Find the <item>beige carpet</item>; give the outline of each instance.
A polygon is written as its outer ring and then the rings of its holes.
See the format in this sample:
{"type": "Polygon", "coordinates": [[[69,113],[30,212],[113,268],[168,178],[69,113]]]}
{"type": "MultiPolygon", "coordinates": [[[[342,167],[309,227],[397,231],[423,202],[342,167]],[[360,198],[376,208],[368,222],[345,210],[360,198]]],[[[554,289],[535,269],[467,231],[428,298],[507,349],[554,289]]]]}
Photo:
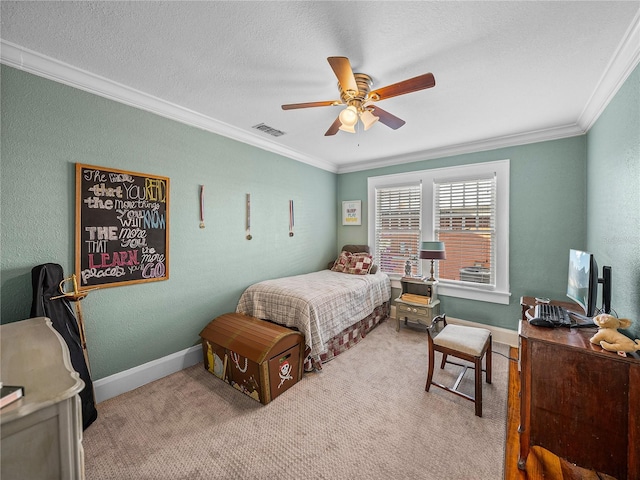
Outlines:
{"type": "MultiPolygon", "coordinates": [[[[86,480],[117,479],[427,479],[502,479],[503,473],[508,373],[508,360],[495,353],[492,385],[484,384],[483,418],[475,417],[472,402],[434,387],[428,393],[424,391],[427,368],[426,331],[404,327],[397,334],[394,319],[381,324],[360,343],[325,365],[321,373],[306,374],[298,384],[265,407],[205,371],[202,363],[99,404],[97,421],[84,432],[86,480]]],[[[436,378],[444,382],[455,380],[458,368],[449,366],[442,372],[437,355],[436,378]]],[[[473,389],[473,371],[469,370],[462,384],[473,389]]],[[[507,354],[508,347],[494,344],[494,350],[507,354]]]]}

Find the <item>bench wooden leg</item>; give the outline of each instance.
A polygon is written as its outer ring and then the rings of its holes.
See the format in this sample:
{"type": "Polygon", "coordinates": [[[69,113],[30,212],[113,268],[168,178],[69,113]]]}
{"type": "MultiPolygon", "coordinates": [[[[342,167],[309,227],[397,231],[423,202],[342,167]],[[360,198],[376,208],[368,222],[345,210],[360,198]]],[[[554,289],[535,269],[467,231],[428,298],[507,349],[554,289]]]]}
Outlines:
{"type": "Polygon", "coordinates": [[[492,378],[492,338],[490,335],[489,340],[489,345],[486,354],[486,383],[491,384],[492,378]]]}
{"type": "Polygon", "coordinates": [[[475,375],[475,397],[474,401],[475,405],[475,415],[481,417],[482,417],[482,357],[476,357],[474,361],[475,375]]]}
{"type": "Polygon", "coordinates": [[[425,389],[428,392],[430,388],[432,381],[434,369],[434,351],[431,347],[429,350],[428,359],[428,374],[425,389]]]}

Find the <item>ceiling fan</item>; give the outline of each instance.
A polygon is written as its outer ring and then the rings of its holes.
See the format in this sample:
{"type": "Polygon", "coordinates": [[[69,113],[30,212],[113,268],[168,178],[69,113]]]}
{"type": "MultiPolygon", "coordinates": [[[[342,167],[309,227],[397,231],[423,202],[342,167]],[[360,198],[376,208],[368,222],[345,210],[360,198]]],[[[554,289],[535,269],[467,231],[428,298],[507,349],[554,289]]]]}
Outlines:
{"type": "Polygon", "coordinates": [[[374,123],[378,121],[395,130],[404,125],[405,121],[380,108],[373,103],[393,97],[433,87],[435,86],[435,79],[432,73],[423,74],[382,88],[371,91],[373,82],[369,75],[361,73],[354,73],[347,57],[328,57],[328,61],[338,80],[338,87],[340,94],[340,100],[311,102],[281,105],[283,110],[288,110],[314,107],[347,105],[326,132],[325,136],[335,135],[340,130],[355,133],[355,126],[359,120],[363,123],[365,131],[369,129],[374,123]]]}

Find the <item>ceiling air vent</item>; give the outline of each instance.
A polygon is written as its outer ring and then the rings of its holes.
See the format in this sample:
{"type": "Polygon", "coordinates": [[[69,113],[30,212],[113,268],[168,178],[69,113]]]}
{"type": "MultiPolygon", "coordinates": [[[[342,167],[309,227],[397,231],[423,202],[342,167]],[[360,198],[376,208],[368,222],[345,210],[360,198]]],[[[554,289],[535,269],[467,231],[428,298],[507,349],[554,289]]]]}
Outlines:
{"type": "Polygon", "coordinates": [[[276,137],[282,136],[286,133],[269,126],[262,123],[253,126],[252,128],[256,129],[273,136],[276,137]]]}

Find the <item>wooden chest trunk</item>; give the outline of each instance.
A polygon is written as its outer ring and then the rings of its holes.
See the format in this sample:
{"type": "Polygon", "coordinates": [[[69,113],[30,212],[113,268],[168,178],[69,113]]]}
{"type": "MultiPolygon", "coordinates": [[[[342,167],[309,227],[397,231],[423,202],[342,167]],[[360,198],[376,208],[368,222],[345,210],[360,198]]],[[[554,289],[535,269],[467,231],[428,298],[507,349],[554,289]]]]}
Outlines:
{"type": "Polygon", "coordinates": [[[267,404],[299,381],[302,377],[304,346],[304,335],[296,331],[252,317],[236,313],[228,313],[220,316],[210,322],[201,332],[205,368],[218,377],[263,404],[267,404]]]}

